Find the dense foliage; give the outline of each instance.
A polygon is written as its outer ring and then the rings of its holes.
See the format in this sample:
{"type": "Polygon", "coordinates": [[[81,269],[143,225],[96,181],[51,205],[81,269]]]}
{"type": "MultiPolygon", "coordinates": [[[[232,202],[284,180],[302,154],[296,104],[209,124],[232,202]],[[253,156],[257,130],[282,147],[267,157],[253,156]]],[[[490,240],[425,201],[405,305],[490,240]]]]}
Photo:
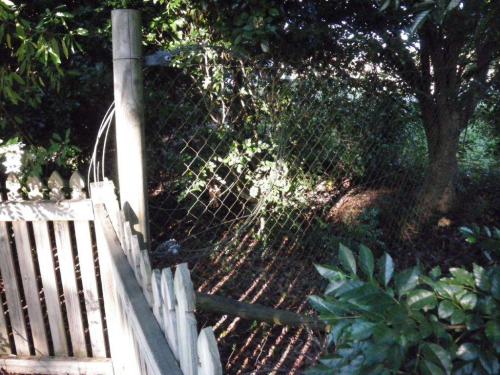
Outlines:
{"type": "Polygon", "coordinates": [[[3,129],[10,119],[16,124],[21,124],[23,120],[15,115],[12,119],[8,108],[25,102],[27,106],[35,107],[40,105],[44,86],[58,89],[63,73],[61,67],[62,59],[67,59],[80,48],[75,39],[76,35],[85,35],[87,30],[80,28],[72,30],[69,25],[74,15],[68,12],[64,5],[58,5],[52,10],[47,9],[38,12],[24,5],[15,5],[12,1],[2,0],[0,4],[0,54],[2,58],[0,69],[1,88],[0,95],[0,125],[3,129]]]}
{"type": "Polygon", "coordinates": [[[451,268],[448,274],[443,275],[439,266],[424,274],[417,266],[397,273],[391,256],[386,253],[376,261],[371,251],[365,245],[360,246],[357,258],[349,248],[340,244],[338,257],[341,267],[317,266],[318,272],[329,281],[324,297],[310,296],[310,302],[319,313],[321,318],[330,325],[329,343],[335,347],[332,355],[321,358],[319,366],[310,370],[309,374],[380,374],[403,373],[438,374],[497,374],[500,370],[500,267],[495,265],[487,268],[474,264],[471,271],[464,268],[451,268]]]}
{"type": "MultiPolygon", "coordinates": [[[[0,150],[7,172],[20,172],[18,160],[22,160],[24,173],[40,175],[43,166],[51,163],[72,168],[76,166],[79,149],[70,139],[70,127],[63,123],[51,123],[49,116],[44,116],[44,110],[48,101],[59,95],[66,84],[68,72],[65,62],[74,57],[84,49],[78,42],[88,34],[88,30],[75,21],[76,13],[71,11],[65,4],[17,4],[8,0],[1,0],[0,5],[0,54],[2,58],[0,66],[0,129],[1,133],[0,150]]],[[[62,111],[68,111],[58,103],[58,108],[62,111]]],[[[62,121],[63,117],[57,117],[57,121],[62,121]]],[[[52,107],[47,113],[54,112],[52,107]]]]}
{"type": "MultiPolygon", "coordinates": [[[[253,259],[250,267],[227,279],[238,279],[246,287],[276,253],[285,245],[296,259],[330,259],[341,241],[352,248],[362,241],[376,252],[389,251],[377,263],[368,247],[361,246],[357,257],[343,245],[338,258],[342,267],[317,266],[330,283],[325,296],[310,300],[332,327],[330,342],[336,349],[315,371],[322,373],[369,373],[400,372],[437,373],[498,373],[499,299],[499,230],[488,225],[500,214],[498,193],[500,144],[500,1],[488,0],[310,0],[296,1],[146,0],[22,1],[0,0],[0,159],[5,171],[43,176],[55,170],[85,169],[101,119],[113,100],[110,11],[117,8],[138,8],[142,14],[144,55],[166,52],[168,63],[144,68],[148,184],[155,244],[175,237],[192,261],[207,255],[223,260],[231,272],[242,259],[253,259]],[[455,188],[464,198],[457,211],[443,217],[444,226],[433,225],[420,232],[419,241],[405,241],[402,224],[414,214],[427,218],[432,209],[414,207],[426,193],[432,193],[432,206],[455,188]],[[417,260],[434,265],[448,259],[462,265],[473,257],[483,267],[454,268],[442,275],[438,268],[426,273],[417,267],[395,274],[392,258],[417,260]],[[460,228],[470,247],[465,251],[446,244],[461,240],[452,227],[475,221],[481,224],[460,228]],[[251,249],[253,258],[238,254],[237,248],[251,249]],[[225,241],[234,241],[233,248],[220,245],[225,241]]],[[[113,145],[110,137],[108,168],[114,165],[113,145]]],[[[296,269],[291,260],[285,269],[296,269]]]]}
{"type": "Polygon", "coordinates": [[[477,248],[481,251],[488,262],[500,262],[500,230],[496,227],[480,226],[476,224],[469,226],[464,226],[460,228],[460,231],[465,238],[466,242],[477,248]]]}

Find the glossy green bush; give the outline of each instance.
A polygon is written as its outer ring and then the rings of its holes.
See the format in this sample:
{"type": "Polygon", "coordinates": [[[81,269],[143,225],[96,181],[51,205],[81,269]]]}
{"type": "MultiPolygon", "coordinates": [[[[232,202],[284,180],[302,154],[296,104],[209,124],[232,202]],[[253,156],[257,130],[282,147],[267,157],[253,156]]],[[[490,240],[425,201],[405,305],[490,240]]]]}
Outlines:
{"type": "Polygon", "coordinates": [[[318,366],[307,371],[311,374],[393,374],[397,373],[440,374],[500,374],[500,267],[494,266],[486,269],[474,263],[472,271],[461,268],[450,268],[449,274],[443,275],[438,267],[425,274],[417,266],[395,274],[393,259],[386,253],[376,261],[371,251],[361,244],[357,256],[348,248],[341,244],[339,248],[339,258],[340,268],[329,266],[317,266],[318,271],[329,283],[324,296],[310,296],[310,303],[319,313],[321,318],[330,325],[329,342],[332,348],[330,353],[322,357],[318,366]]]}
{"type": "Polygon", "coordinates": [[[463,226],[458,229],[463,236],[465,241],[481,250],[486,258],[491,262],[498,261],[500,258],[500,229],[496,227],[491,227],[485,226],[481,227],[476,224],[473,224],[469,226],[463,226]]]}

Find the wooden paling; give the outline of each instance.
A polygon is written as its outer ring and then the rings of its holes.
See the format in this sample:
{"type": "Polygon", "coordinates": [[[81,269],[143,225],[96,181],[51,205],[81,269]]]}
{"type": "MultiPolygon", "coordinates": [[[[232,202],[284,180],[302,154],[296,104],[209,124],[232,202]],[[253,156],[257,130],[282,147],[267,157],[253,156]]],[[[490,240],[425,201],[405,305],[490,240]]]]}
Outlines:
{"type": "MultiPolygon", "coordinates": [[[[90,228],[90,224],[88,220],[75,220],[74,225],[77,251],[79,260],[81,277],[89,332],[92,356],[101,358],[106,356],[105,341],[104,335],[101,309],[99,300],[94,258],[90,228]]],[[[86,199],[85,184],[81,175],[77,173],[73,173],[70,179],[71,195],[71,200],[76,201],[86,199]]]]}
{"type": "MultiPolygon", "coordinates": [[[[20,272],[21,279],[24,291],[35,353],[41,356],[48,356],[48,344],[43,317],[42,309],[40,300],[34,261],[32,254],[32,247],[29,236],[27,222],[18,220],[12,222],[12,225],[20,272]]],[[[21,201],[22,197],[20,192],[21,184],[15,175],[11,174],[7,179],[6,185],[8,192],[8,199],[11,201],[21,201]]]]}
{"type": "MultiPolygon", "coordinates": [[[[161,329],[172,354],[178,361],[183,374],[204,375],[213,375],[222,374],[222,367],[215,337],[211,327],[205,328],[198,334],[195,316],[195,293],[186,263],[178,265],[174,273],[168,268],[152,270],[147,250],[140,250],[136,235],[132,231],[130,225],[123,213],[112,212],[117,209],[118,205],[114,203],[114,190],[110,181],[105,181],[92,186],[92,197],[95,203],[111,202],[105,204],[106,208],[96,208],[97,222],[103,221],[97,227],[108,230],[105,237],[103,232],[99,236],[101,242],[107,238],[108,244],[102,245],[109,247],[114,243],[112,247],[116,249],[120,243],[126,245],[121,247],[121,260],[128,262],[127,276],[115,275],[117,279],[129,280],[130,275],[136,278],[137,283],[142,289],[142,297],[150,308],[151,313],[156,321],[156,330],[161,329]],[[122,233],[122,239],[118,239],[118,233],[122,233]],[[112,222],[111,218],[121,218],[112,222]]],[[[131,330],[137,322],[133,322],[131,315],[128,322],[131,330]]],[[[146,366],[149,370],[148,374],[156,374],[146,362],[146,366]]],[[[115,283],[114,290],[120,290],[115,283]]],[[[140,318],[136,315],[133,319],[140,318]]],[[[116,274],[118,270],[111,272],[116,274]]],[[[119,309],[125,308],[121,305],[119,309]]],[[[113,255],[119,258],[117,254],[113,255]]]]}
{"type": "MultiPolygon", "coordinates": [[[[63,316],[58,290],[53,253],[49,232],[49,226],[47,221],[37,220],[32,222],[33,229],[38,258],[39,268],[44,271],[41,274],[42,282],[47,308],[47,313],[54,351],[54,356],[68,356],[69,351],[65,332],[63,316]]],[[[37,202],[43,199],[43,185],[39,178],[31,176],[28,180],[29,191],[28,196],[31,201],[37,202]]]]}
{"type": "MultiPolygon", "coordinates": [[[[0,200],[0,270],[2,277],[7,309],[0,317],[0,353],[7,356],[0,356],[0,364],[10,373],[32,373],[36,372],[51,373],[65,366],[69,367],[63,373],[92,373],[91,369],[103,369],[112,363],[101,361],[106,358],[105,337],[103,326],[103,313],[100,308],[92,239],[89,222],[94,219],[92,201],[85,196],[83,178],[75,171],[70,180],[71,198],[64,196],[64,180],[55,172],[48,180],[48,190],[39,178],[30,176],[27,180],[26,201],[21,191],[21,185],[17,177],[11,173],[6,179],[7,201],[0,200]],[[4,314],[8,315],[11,326],[3,328],[4,314]],[[12,342],[3,340],[5,332],[13,338],[12,342]],[[90,344],[88,348],[84,332],[88,332],[90,344]],[[73,245],[75,241],[78,256],[74,256],[73,245]],[[92,360],[102,362],[89,364],[92,360]],[[16,280],[21,280],[22,288],[16,280]],[[48,366],[43,372],[39,369],[48,366]],[[13,237],[8,230],[12,228],[13,237]],[[80,271],[77,276],[77,266],[80,271]]],[[[100,370],[94,373],[106,373],[100,370]]]]}
{"type": "MultiPolygon", "coordinates": [[[[0,269],[2,276],[5,295],[12,327],[12,332],[15,350],[18,355],[29,355],[30,353],[28,342],[28,335],[22,309],[20,289],[17,280],[14,262],[14,256],[6,223],[0,220],[0,269]]],[[[0,206],[3,198],[0,195],[0,206]]],[[[6,347],[5,352],[11,352],[6,347]]]]}
{"type": "Polygon", "coordinates": [[[92,200],[86,197],[84,179],[75,171],[69,181],[71,196],[65,196],[66,184],[58,173],[54,172],[47,181],[47,188],[38,177],[27,178],[26,201],[21,191],[21,185],[15,174],[7,177],[7,201],[0,200],[0,268],[6,305],[0,305],[0,367],[11,373],[78,374],[104,374],[109,373],[153,375],[172,374],[212,375],[223,374],[215,338],[211,326],[198,333],[195,315],[195,293],[186,264],[178,265],[174,273],[170,268],[152,270],[148,253],[118,204],[112,183],[108,181],[92,185],[92,200]],[[101,308],[99,290],[102,290],[105,312],[101,308]],[[109,340],[110,358],[106,358],[106,340],[109,340]],[[92,228],[95,228],[96,245],[93,243],[92,228]],[[98,269],[96,265],[95,245],[97,249],[98,269]],[[107,323],[107,331],[104,330],[104,319],[107,323]],[[99,287],[97,273],[101,274],[99,287]]]}
{"type": "MultiPolygon", "coordinates": [[[[72,346],[73,352],[76,357],[87,357],[81,309],[79,300],[75,270],[75,262],[73,258],[73,254],[69,224],[67,221],[53,221],[54,233],[58,256],[67,315],[72,346]]],[[[64,186],[63,180],[56,171],[50,177],[48,183],[50,199],[54,201],[59,201],[64,200],[64,194],[62,190],[64,186]]]]}

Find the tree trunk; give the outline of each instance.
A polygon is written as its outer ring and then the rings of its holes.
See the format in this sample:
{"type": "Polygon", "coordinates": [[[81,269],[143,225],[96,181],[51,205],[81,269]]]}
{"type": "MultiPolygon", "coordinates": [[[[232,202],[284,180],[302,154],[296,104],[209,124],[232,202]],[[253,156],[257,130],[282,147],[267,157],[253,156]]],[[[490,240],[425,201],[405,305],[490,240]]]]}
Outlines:
{"type": "Polygon", "coordinates": [[[458,111],[453,111],[437,110],[434,117],[428,110],[424,108],[423,113],[424,126],[426,131],[426,135],[428,148],[428,169],[422,186],[417,196],[417,201],[415,207],[416,220],[420,224],[428,220],[433,214],[440,213],[447,213],[453,206],[456,194],[455,181],[458,171],[458,161],[457,157],[460,133],[463,128],[461,118],[458,111]]]}

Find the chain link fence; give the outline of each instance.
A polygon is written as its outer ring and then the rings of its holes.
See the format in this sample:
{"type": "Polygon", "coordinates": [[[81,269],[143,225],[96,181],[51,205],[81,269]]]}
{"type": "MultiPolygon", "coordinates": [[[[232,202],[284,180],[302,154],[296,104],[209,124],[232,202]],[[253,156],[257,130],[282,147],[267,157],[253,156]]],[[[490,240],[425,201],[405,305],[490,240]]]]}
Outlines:
{"type": "MultiPolygon", "coordinates": [[[[417,186],[425,157],[425,143],[419,129],[417,116],[388,94],[379,95],[363,87],[347,86],[335,78],[315,76],[313,72],[295,72],[269,67],[253,68],[247,73],[244,67],[212,66],[207,65],[185,68],[153,68],[146,73],[147,149],[152,231],[157,246],[170,238],[179,243],[184,256],[194,260],[229,246],[250,232],[266,248],[271,248],[285,237],[291,241],[308,242],[308,234],[329,221],[343,220],[335,210],[350,196],[362,191],[373,191],[374,200],[390,194],[407,193],[417,186]],[[190,73],[191,68],[208,75],[198,77],[190,73]],[[218,75],[219,81],[209,81],[218,75]]],[[[398,214],[390,221],[380,241],[390,239],[397,234],[397,221],[403,213],[398,206],[398,214]]],[[[380,213],[372,212],[365,219],[375,218],[380,213]]]]}
{"type": "MultiPolygon", "coordinates": [[[[414,258],[415,245],[401,239],[401,225],[412,212],[415,193],[421,184],[426,164],[426,144],[416,101],[395,83],[369,69],[356,76],[341,77],[325,68],[276,66],[271,63],[245,65],[243,61],[221,62],[222,52],[207,48],[202,51],[184,52],[181,57],[173,57],[168,66],[149,67],[145,71],[146,144],[152,247],[155,261],[164,265],[187,260],[193,268],[193,276],[198,291],[222,294],[236,299],[299,312],[308,311],[306,296],[319,291],[320,282],[313,270],[313,263],[332,262],[339,240],[352,244],[362,241],[377,252],[400,247],[414,258]]],[[[206,315],[206,320],[215,327],[227,373],[291,373],[313,361],[322,344],[308,329],[291,329],[217,316],[206,315]]],[[[470,161],[472,155],[465,153],[461,160],[470,161]]]]}

